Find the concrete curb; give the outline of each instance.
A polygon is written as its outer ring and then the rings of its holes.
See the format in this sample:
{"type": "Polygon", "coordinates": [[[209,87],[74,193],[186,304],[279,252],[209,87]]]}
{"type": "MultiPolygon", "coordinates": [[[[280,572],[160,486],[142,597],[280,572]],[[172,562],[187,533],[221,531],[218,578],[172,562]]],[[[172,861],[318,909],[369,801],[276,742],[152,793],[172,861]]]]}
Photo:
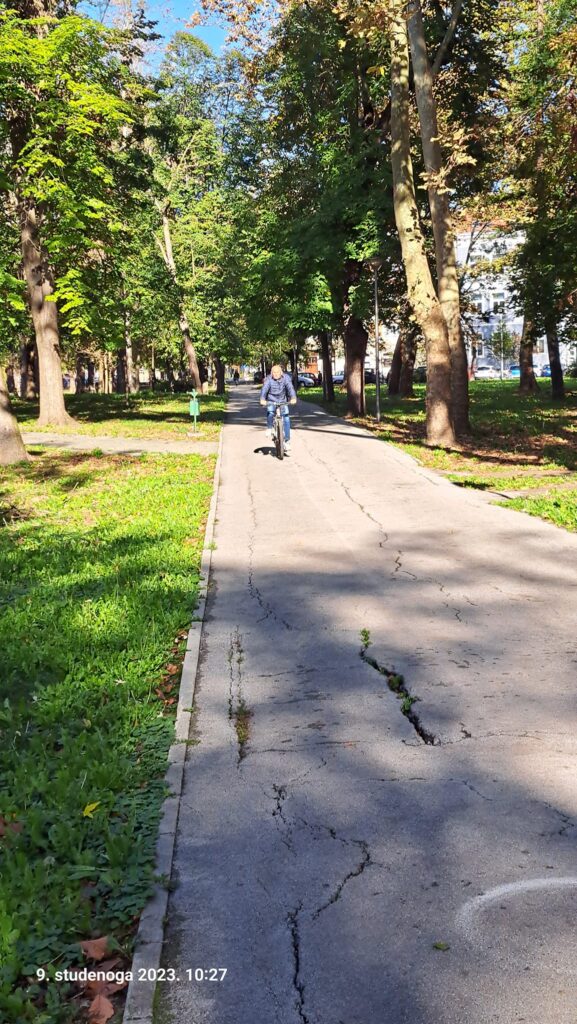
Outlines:
{"type": "MultiPolygon", "coordinates": [[[[165,798],[156,847],[156,874],[170,880],[184,773],[184,766],[191,723],[196,679],[212,558],[212,549],[219,487],[223,434],[221,430],[213,482],[213,490],[206,527],[200,569],[200,584],[197,607],[188,634],[186,651],[183,664],[175,726],[175,738],[168,754],[168,766],[165,779],[171,793],[165,798]]],[[[142,913],[135,941],[135,949],[131,969],[134,979],[129,983],[122,1024],[152,1024],[156,979],[161,960],[169,892],[165,885],[157,884],[154,893],[142,913]],[[138,980],[145,971],[146,980],[138,980]]]]}

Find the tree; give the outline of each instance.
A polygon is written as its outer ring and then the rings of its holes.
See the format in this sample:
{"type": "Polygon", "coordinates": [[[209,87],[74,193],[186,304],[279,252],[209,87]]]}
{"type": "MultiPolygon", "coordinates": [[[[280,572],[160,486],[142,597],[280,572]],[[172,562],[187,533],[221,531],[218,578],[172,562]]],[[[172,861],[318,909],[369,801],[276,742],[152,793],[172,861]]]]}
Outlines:
{"type": "Polygon", "coordinates": [[[450,447],[456,442],[451,413],[451,364],[447,324],[432,279],[417,205],[410,145],[409,49],[406,17],[403,0],[391,0],[390,10],[391,84],[391,126],[395,216],[400,239],[407,282],[409,301],[424,338],[427,352],[427,444],[450,447]]]}
{"type": "Polygon", "coordinates": [[[12,411],[6,382],[4,369],[0,367],[0,464],[5,465],[19,462],[29,459],[15,418],[12,411]]]}
{"type": "Polygon", "coordinates": [[[91,314],[87,277],[100,261],[112,234],[121,228],[120,208],[124,195],[118,175],[122,165],[123,136],[137,120],[135,101],[142,89],[131,74],[125,52],[132,44],[125,34],[109,31],[89,19],[71,15],[56,17],[68,8],[47,0],[21,0],[13,5],[18,13],[4,12],[0,20],[0,81],[4,118],[3,161],[2,172],[9,185],[8,202],[16,211],[28,305],[34,326],[40,378],[40,423],[63,424],[70,419],[64,407],[61,356],[62,329],[72,337],[89,330],[91,314]]]}

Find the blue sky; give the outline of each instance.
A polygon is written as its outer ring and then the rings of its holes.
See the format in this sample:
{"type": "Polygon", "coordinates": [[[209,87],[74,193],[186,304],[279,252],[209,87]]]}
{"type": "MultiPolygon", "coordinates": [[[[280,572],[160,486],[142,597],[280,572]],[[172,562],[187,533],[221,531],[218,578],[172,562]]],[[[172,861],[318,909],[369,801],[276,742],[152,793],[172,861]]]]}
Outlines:
{"type": "MultiPolygon", "coordinates": [[[[150,17],[158,22],[156,31],[163,35],[168,41],[175,32],[184,29],[187,22],[199,6],[191,0],[149,0],[147,7],[150,17]]],[[[207,42],[215,52],[219,52],[225,40],[225,31],[215,25],[209,25],[192,28],[192,32],[207,42]]]]}
{"type": "MultiPolygon", "coordinates": [[[[153,68],[158,67],[166,44],[176,32],[184,30],[188,21],[199,6],[195,0],[147,0],[146,9],[148,16],[157,23],[155,30],[164,38],[155,44],[153,52],[147,56],[146,64],[153,68]]],[[[81,0],[80,9],[91,16],[109,23],[118,15],[118,6],[103,0],[81,0]]],[[[225,43],[226,31],[214,23],[193,28],[189,30],[207,42],[217,54],[225,43]]],[[[137,4],[133,1],[131,6],[135,8],[137,4]]]]}

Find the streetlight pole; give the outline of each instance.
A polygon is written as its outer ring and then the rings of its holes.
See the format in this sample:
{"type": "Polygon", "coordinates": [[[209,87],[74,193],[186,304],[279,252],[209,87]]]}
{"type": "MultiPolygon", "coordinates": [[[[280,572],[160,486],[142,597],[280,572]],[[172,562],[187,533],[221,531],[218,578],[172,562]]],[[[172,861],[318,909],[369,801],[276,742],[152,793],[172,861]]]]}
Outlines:
{"type": "Polygon", "coordinates": [[[380,385],[380,362],[379,339],[379,317],[378,294],[378,272],[383,263],[383,259],[377,256],[365,261],[365,266],[373,271],[374,285],[375,328],[375,357],[376,379],[376,422],[380,424],[381,418],[380,385]]]}

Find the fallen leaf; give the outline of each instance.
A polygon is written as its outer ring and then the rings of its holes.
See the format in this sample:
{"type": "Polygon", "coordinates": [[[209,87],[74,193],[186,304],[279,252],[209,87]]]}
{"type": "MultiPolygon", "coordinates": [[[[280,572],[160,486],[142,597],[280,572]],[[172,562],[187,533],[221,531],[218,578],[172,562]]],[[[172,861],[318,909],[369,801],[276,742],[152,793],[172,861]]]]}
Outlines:
{"type": "Polygon", "coordinates": [[[114,1008],[110,1001],[102,994],[98,994],[90,1005],[88,1012],[90,1024],[105,1024],[114,1014],[114,1008]]]}
{"type": "Polygon", "coordinates": [[[83,813],[83,817],[87,817],[92,818],[93,816],[93,812],[99,807],[101,802],[98,801],[93,803],[88,803],[84,808],[83,813]]]}
{"type": "Polygon", "coordinates": [[[180,670],[181,666],[177,664],[171,663],[166,666],[166,672],[171,675],[178,673],[180,670]]]}
{"type": "Polygon", "coordinates": [[[86,956],[96,961],[101,961],[108,951],[108,935],[91,940],[84,940],[80,942],[80,947],[86,956]]]}
{"type": "Polygon", "coordinates": [[[119,956],[102,962],[99,965],[99,970],[105,972],[114,971],[122,962],[122,958],[119,956]]]}
{"type": "Polygon", "coordinates": [[[440,951],[448,951],[450,948],[449,944],[443,941],[438,941],[433,944],[433,948],[440,951]]]}

